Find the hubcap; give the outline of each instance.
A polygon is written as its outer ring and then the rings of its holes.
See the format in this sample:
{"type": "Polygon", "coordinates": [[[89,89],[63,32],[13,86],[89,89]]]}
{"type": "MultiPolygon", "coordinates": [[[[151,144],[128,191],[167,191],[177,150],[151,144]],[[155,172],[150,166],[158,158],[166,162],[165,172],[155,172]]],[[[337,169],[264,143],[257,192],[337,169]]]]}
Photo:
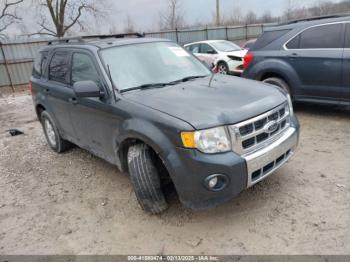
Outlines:
{"type": "Polygon", "coordinates": [[[220,66],[219,64],[218,72],[221,74],[227,74],[227,70],[225,65],[221,64],[220,66]]]}
{"type": "Polygon", "coordinates": [[[49,142],[52,146],[56,146],[56,136],[52,125],[48,119],[45,119],[45,128],[46,132],[49,142]]]}

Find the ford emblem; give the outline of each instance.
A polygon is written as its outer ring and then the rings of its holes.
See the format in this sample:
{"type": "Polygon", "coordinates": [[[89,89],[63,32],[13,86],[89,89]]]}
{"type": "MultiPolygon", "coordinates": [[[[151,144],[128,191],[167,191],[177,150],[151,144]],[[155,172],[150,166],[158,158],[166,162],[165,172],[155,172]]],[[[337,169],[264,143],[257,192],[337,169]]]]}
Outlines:
{"type": "Polygon", "coordinates": [[[270,121],[272,122],[267,123],[264,127],[265,132],[270,134],[271,133],[275,132],[278,128],[279,125],[278,124],[276,121],[270,121]]]}

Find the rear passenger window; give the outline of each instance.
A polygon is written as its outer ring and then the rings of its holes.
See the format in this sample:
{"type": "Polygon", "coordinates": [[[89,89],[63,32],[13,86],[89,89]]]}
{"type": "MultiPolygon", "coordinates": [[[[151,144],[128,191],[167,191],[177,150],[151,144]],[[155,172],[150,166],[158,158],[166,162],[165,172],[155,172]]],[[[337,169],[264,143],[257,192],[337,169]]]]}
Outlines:
{"type": "Polygon", "coordinates": [[[342,30],[342,24],[331,24],[327,25],[319,26],[308,29],[300,34],[287,44],[287,47],[291,49],[321,49],[338,48],[342,48],[341,34],[342,30]]]}
{"type": "Polygon", "coordinates": [[[69,82],[69,53],[65,52],[57,52],[53,55],[49,68],[49,80],[50,80],[66,84],[70,83],[69,82]]]}
{"type": "Polygon", "coordinates": [[[98,72],[91,57],[89,55],[81,53],[76,53],[73,55],[72,72],[72,84],[79,81],[85,81],[89,80],[93,81],[97,84],[99,85],[100,84],[100,80],[98,72]]]}
{"type": "Polygon", "coordinates": [[[42,75],[44,67],[43,69],[43,67],[46,61],[48,52],[40,52],[37,56],[34,61],[33,67],[33,71],[32,75],[37,78],[40,78],[42,75]]]}
{"type": "Polygon", "coordinates": [[[286,46],[288,49],[299,49],[300,47],[300,37],[301,35],[299,34],[290,41],[288,43],[286,46]]]}

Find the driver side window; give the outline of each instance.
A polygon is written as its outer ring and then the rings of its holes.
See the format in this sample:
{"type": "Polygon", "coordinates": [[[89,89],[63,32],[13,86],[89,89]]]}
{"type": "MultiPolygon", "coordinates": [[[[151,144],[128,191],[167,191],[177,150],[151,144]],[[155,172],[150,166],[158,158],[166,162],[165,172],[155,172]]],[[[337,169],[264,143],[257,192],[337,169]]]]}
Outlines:
{"type": "Polygon", "coordinates": [[[99,75],[97,70],[92,59],[89,55],[82,53],[74,53],[73,55],[72,70],[72,85],[76,82],[82,81],[86,81],[90,80],[95,82],[99,87],[101,83],[99,75]]]}

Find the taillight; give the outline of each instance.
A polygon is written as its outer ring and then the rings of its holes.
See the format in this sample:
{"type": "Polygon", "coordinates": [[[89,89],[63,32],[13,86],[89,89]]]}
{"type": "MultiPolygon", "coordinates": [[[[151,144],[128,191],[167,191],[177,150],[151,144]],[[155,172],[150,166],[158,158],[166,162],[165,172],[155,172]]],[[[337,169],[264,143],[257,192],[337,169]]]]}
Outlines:
{"type": "Polygon", "coordinates": [[[30,80],[29,85],[29,90],[32,95],[33,90],[32,92],[32,82],[30,80]]]}
{"type": "Polygon", "coordinates": [[[244,56],[244,60],[243,65],[244,69],[247,69],[250,65],[252,62],[254,58],[254,55],[252,53],[248,53],[244,56]]]}

